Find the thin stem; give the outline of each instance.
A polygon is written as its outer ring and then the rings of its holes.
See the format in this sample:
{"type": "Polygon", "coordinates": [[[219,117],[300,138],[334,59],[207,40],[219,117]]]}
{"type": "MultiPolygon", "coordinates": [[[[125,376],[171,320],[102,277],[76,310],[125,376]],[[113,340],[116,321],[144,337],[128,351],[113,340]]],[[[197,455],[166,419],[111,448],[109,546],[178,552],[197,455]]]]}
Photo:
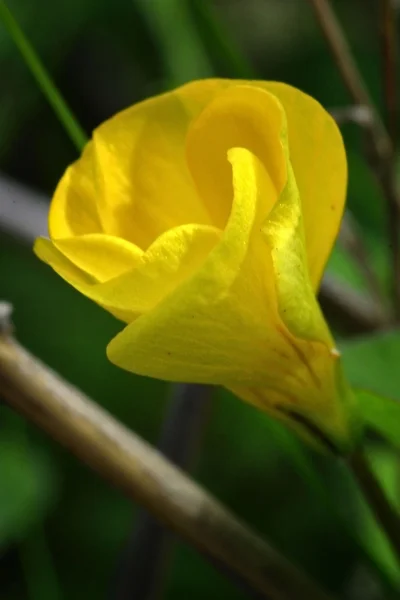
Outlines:
{"type": "Polygon", "coordinates": [[[393,305],[397,319],[400,319],[400,256],[399,233],[400,198],[395,182],[392,163],[393,151],[392,141],[373,103],[361,74],[357,66],[348,43],[341,26],[328,0],[309,0],[314,10],[322,31],[326,39],[343,80],[349,92],[353,102],[358,105],[366,106],[370,112],[371,118],[365,125],[364,130],[367,138],[369,150],[369,161],[386,200],[388,212],[388,224],[389,244],[391,251],[393,278],[392,285],[393,305]]]}
{"type": "Polygon", "coordinates": [[[356,291],[349,285],[344,283],[332,276],[325,275],[319,293],[319,299],[325,314],[340,330],[354,334],[377,331],[384,329],[388,324],[387,318],[383,316],[379,306],[369,297],[356,291]]]}
{"type": "Polygon", "coordinates": [[[382,318],[389,326],[392,316],[388,314],[386,303],[381,284],[372,266],[369,258],[368,251],[365,245],[362,237],[357,230],[357,224],[349,211],[346,211],[343,217],[338,239],[339,244],[344,248],[357,264],[369,291],[371,297],[381,314],[382,318]]]}
{"type": "Polygon", "coordinates": [[[165,525],[195,547],[213,562],[219,563],[245,581],[250,588],[273,600],[328,600],[330,596],[240,521],[226,508],[132,432],[127,429],[109,414],[31,355],[6,333],[0,336],[0,385],[3,397],[13,408],[44,430],[102,476],[121,488],[130,498],[143,506],[165,525]]]}
{"type": "Polygon", "coordinates": [[[329,493],[314,465],[298,441],[294,442],[290,435],[289,431],[285,429],[278,423],[271,421],[270,426],[270,432],[277,442],[305,483],[309,486],[325,505],[327,509],[354,544],[358,551],[360,557],[368,567],[374,570],[376,578],[388,593],[394,593],[393,585],[386,573],[384,573],[370,550],[363,539],[349,522],[340,507],[335,501],[329,493]]]}
{"type": "Polygon", "coordinates": [[[339,126],[345,125],[349,123],[355,124],[361,127],[364,127],[370,124],[372,117],[369,109],[364,105],[353,104],[353,105],[336,107],[334,108],[330,108],[329,112],[339,126]]]}
{"type": "Polygon", "coordinates": [[[354,103],[368,108],[373,118],[369,124],[369,128],[374,137],[375,143],[384,159],[391,153],[391,142],[387,132],[376,110],[362,76],[358,68],[342,28],[330,4],[329,0],[309,0],[314,9],[319,24],[329,46],[345,85],[347,88],[354,103]]]}
{"type": "Polygon", "coordinates": [[[87,141],[87,136],[61,95],[32,46],[26,37],[4,1],[0,0],[0,18],[21,54],[25,62],[29,68],[37,83],[64,127],[71,140],[80,152],[87,141]]]}
{"type": "Polygon", "coordinates": [[[396,146],[397,136],[397,119],[398,115],[396,85],[397,61],[397,49],[396,18],[394,4],[393,0],[380,0],[381,15],[380,22],[381,27],[380,29],[382,56],[383,86],[389,134],[392,140],[393,154],[396,146]]]}
{"type": "MultiPolygon", "coordinates": [[[[133,532],[124,549],[117,576],[116,589],[112,591],[112,600],[150,600],[161,597],[166,585],[166,579],[173,552],[174,540],[170,533],[144,509],[137,518],[133,532]]],[[[213,388],[201,385],[178,384],[174,386],[165,421],[163,425],[159,447],[160,452],[175,464],[186,471],[192,465],[199,446],[206,418],[208,416],[213,388]]]]}
{"type": "Polygon", "coordinates": [[[370,466],[364,454],[360,451],[357,451],[348,458],[348,464],[357,483],[362,492],[377,521],[380,525],[390,543],[395,554],[400,564],[400,516],[388,500],[378,480],[370,466]]]}

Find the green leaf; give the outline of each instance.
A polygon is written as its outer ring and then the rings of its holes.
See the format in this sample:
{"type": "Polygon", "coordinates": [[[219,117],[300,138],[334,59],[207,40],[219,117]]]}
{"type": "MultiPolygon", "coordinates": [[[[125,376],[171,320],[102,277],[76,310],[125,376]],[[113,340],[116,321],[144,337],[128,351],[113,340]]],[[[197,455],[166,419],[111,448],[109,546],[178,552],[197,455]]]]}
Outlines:
{"type": "MultiPolygon", "coordinates": [[[[377,527],[368,507],[360,498],[357,508],[357,512],[358,530],[364,542],[374,553],[385,572],[389,573],[393,581],[399,583],[400,579],[400,574],[397,560],[394,555],[387,538],[380,527],[377,527]]],[[[398,457],[392,452],[385,449],[375,447],[368,450],[368,457],[371,462],[374,471],[377,475],[386,494],[395,507],[399,507],[399,501],[397,491],[398,469],[398,457]]]]}
{"type": "Polygon", "coordinates": [[[392,444],[400,448],[400,402],[362,390],[355,390],[357,399],[362,416],[367,426],[368,427],[378,432],[392,444]]]}
{"type": "Polygon", "coordinates": [[[365,337],[358,341],[346,343],[342,349],[345,368],[348,377],[354,388],[361,414],[367,426],[378,432],[391,443],[400,448],[400,331],[395,331],[388,333],[365,337]]]}
{"type": "Polygon", "coordinates": [[[356,341],[347,342],[340,347],[347,376],[354,387],[370,391],[400,401],[400,331],[396,330],[386,333],[366,336],[356,341]]]}

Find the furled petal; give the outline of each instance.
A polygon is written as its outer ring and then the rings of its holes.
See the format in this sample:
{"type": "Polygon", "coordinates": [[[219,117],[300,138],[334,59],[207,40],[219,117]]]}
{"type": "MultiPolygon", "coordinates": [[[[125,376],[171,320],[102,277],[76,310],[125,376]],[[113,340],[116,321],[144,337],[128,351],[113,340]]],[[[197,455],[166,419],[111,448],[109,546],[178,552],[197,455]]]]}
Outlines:
{"type": "Polygon", "coordinates": [[[214,383],[239,382],[253,382],[274,376],[273,369],[265,370],[265,360],[277,364],[281,358],[274,351],[272,339],[276,338],[273,325],[279,320],[275,297],[272,261],[261,231],[261,226],[269,211],[270,199],[276,196],[273,184],[262,164],[246,149],[233,149],[228,153],[233,166],[234,201],[231,215],[221,241],[212,252],[199,270],[153,310],[128,326],[109,344],[108,353],[111,360],[123,368],[141,374],[171,380],[214,383]]]}
{"type": "Polygon", "coordinates": [[[277,416],[290,419],[292,414],[307,415],[316,426],[339,440],[347,440],[349,434],[346,410],[341,398],[336,366],[337,354],[322,341],[312,342],[295,338],[280,319],[274,272],[274,262],[269,250],[263,226],[270,209],[268,200],[276,194],[273,183],[261,162],[246,149],[238,148],[229,151],[229,159],[232,164],[234,197],[232,212],[222,239],[200,269],[152,310],[130,324],[112,340],[107,349],[110,360],[122,368],[140,374],[169,380],[221,384],[231,389],[244,399],[277,416]]]}
{"type": "Polygon", "coordinates": [[[303,215],[309,275],[313,288],[317,290],[327,261],[338,233],[345,203],[347,182],[347,164],[345,150],[341,134],[334,120],[315,99],[286,84],[270,82],[259,82],[260,86],[275,94],[282,104],[286,114],[288,129],[288,139],[290,158],[300,195],[303,215]]]}
{"type": "Polygon", "coordinates": [[[287,181],[278,201],[272,210],[262,229],[270,249],[274,268],[278,309],[282,320],[291,333],[296,337],[321,342],[328,348],[333,348],[334,344],[324,318],[322,314],[309,278],[306,249],[304,234],[301,201],[289,157],[287,140],[284,132],[281,138],[286,157],[287,171],[287,181]]]}
{"type": "MultiPolygon", "coordinates": [[[[94,270],[95,262],[90,260],[96,256],[88,254],[87,250],[79,256],[76,252],[80,242],[75,246],[71,243],[65,252],[66,243],[57,242],[57,246],[49,240],[41,238],[36,241],[35,248],[36,254],[79,291],[105,308],[122,320],[128,322],[151,309],[185,279],[190,277],[201,265],[220,238],[220,232],[212,227],[197,225],[187,225],[170,230],[158,238],[147,251],[135,256],[136,266],[120,275],[102,283],[87,275],[71,262],[58,248],[61,248],[71,259],[79,261],[80,266],[84,265],[91,270],[91,275],[95,274],[94,270]]],[[[105,276],[103,269],[100,275],[105,276]]],[[[121,267],[126,265],[120,262],[121,267]]],[[[120,261],[126,256],[122,255],[120,261]]]]}
{"type": "Polygon", "coordinates": [[[101,232],[102,229],[98,215],[96,203],[97,194],[95,186],[93,151],[93,143],[89,142],[86,146],[80,159],[68,168],[58,185],[51,203],[49,215],[49,230],[51,238],[67,238],[84,234],[101,232]]]}
{"type": "MultiPolygon", "coordinates": [[[[275,97],[262,89],[243,85],[229,87],[212,100],[192,124],[187,136],[187,154],[190,169],[203,201],[216,224],[223,229],[230,213],[233,195],[231,166],[226,158],[228,150],[235,147],[245,148],[259,158],[267,170],[276,190],[280,192],[286,180],[286,166],[283,157],[280,136],[282,125],[282,109],[275,97]]],[[[266,217],[276,198],[275,192],[266,200],[269,204],[266,217]]]]}
{"type": "MultiPolygon", "coordinates": [[[[337,235],[344,208],[347,180],[347,166],[344,146],[340,132],[334,121],[316,100],[292,86],[282,83],[258,81],[240,81],[240,87],[246,85],[272,93],[281,102],[286,114],[288,125],[288,139],[291,160],[302,204],[309,275],[314,291],[318,288],[323,271],[337,235]]],[[[221,94],[238,85],[238,81],[213,79],[193,82],[179,88],[175,92],[195,117],[198,113],[200,104],[206,106],[221,94]]]]}

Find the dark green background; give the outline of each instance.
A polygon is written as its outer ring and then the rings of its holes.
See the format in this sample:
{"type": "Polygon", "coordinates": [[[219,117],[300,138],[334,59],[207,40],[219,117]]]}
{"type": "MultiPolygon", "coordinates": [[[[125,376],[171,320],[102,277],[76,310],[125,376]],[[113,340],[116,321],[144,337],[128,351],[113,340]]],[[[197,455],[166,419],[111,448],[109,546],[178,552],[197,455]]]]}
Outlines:
{"type": "MultiPolygon", "coordinates": [[[[88,134],[98,123],[131,103],[188,80],[204,76],[255,77],[285,81],[311,93],[328,108],[347,105],[350,101],[306,0],[112,0],[30,0],[9,0],[9,5],[88,134]]],[[[133,527],[138,508],[2,405],[0,409],[0,598],[10,600],[96,599],[112,597],[114,578],[123,545],[133,527]],[[59,593],[55,586],[53,568],[58,579],[59,593]]],[[[360,566],[356,546],[319,494],[302,478],[290,452],[308,457],[332,498],[348,518],[352,532],[366,539],[391,578],[398,579],[387,545],[377,533],[343,469],[334,460],[308,452],[291,435],[280,437],[268,418],[225,393],[217,393],[195,475],[198,480],[282,550],[331,589],[361,599],[373,583],[367,569],[360,566]]],[[[105,346],[121,326],[107,314],[70,288],[32,254],[31,248],[0,232],[0,297],[13,302],[17,337],[24,345],[150,442],[156,443],[167,405],[168,389],[165,384],[123,373],[105,360],[105,346]]],[[[0,170],[50,196],[65,167],[76,158],[76,151],[41,94],[6,31],[0,25],[0,170]]],[[[370,260],[384,281],[388,281],[385,204],[363,157],[361,134],[353,124],[344,128],[350,171],[348,205],[356,218],[370,252],[370,260]]],[[[375,101],[382,102],[376,1],[345,0],[334,2],[375,101]]],[[[247,597],[190,548],[178,543],[168,583],[167,599],[243,598],[247,597]]],[[[344,354],[354,381],[363,386],[366,372],[379,392],[389,377],[393,396],[400,385],[392,376],[400,357],[397,336],[382,359],[382,346],[368,346],[368,341],[344,354]]],[[[396,458],[377,440],[370,440],[370,453],[394,495],[399,474],[396,458]]],[[[363,279],[344,252],[335,251],[328,271],[363,290],[363,279]]],[[[372,598],[384,597],[378,589],[372,598]]]]}

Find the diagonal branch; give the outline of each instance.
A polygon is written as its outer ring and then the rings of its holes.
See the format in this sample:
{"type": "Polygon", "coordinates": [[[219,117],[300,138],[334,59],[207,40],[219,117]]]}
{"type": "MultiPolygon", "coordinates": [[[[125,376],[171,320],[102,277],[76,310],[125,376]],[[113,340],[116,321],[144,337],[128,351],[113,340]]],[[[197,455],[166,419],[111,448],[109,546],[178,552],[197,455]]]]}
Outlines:
{"type": "Polygon", "coordinates": [[[109,414],[31,355],[4,331],[0,329],[0,390],[3,398],[14,408],[66,447],[76,456],[103,477],[119,487],[133,500],[143,506],[165,525],[214,561],[238,575],[254,589],[272,600],[328,600],[330,596],[248,528],[215,499],[165,459],[154,449],[117,421],[109,414]]]}

